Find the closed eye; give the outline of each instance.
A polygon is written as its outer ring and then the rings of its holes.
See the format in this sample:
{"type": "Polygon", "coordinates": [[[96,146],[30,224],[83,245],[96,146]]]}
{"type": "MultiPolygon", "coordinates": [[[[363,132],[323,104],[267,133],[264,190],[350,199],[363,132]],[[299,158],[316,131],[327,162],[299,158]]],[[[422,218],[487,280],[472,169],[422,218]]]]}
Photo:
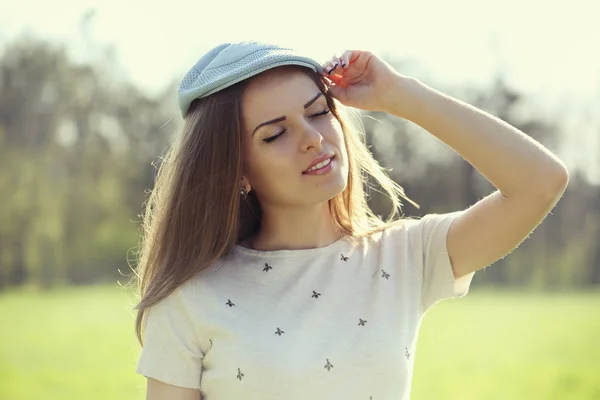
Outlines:
{"type": "Polygon", "coordinates": [[[331,110],[327,109],[319,113],[313,115],[309,118],[314,118],[325,115],[331,112],[329,111],[331,110]]]}
{"type": "Polygon", "coordinates": [[[285,129],[280,132],[280,133],[267,138],[263,139],[264,142],[269,143],[273,141],[284,133],[286,131],[285,129]]]}
{"type": "MultiPolygon", "coordinates": [[[[269,143],[273,141],[283,134],[286,130],[287,129],[285,129],[280,132],[280,133],[267,138],[263,139],[264,142],[269,143]]],[[[321,116],[323,116],[330,113],[331,111],[328,109],[325,110],[316,114],[311,115],[309,118],[317,118],[321,116]]]]}

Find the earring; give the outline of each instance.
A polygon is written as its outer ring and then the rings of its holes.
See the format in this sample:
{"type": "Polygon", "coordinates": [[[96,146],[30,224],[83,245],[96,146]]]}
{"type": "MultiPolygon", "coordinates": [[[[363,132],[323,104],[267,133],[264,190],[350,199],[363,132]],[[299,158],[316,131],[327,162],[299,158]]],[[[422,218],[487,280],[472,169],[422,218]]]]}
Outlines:
{"type": "Polygon", "coordinates": [[[247,198],[248,192],[246,188],[247,187],[242,187],[240,190],[240,195],[245,199],[247,198]]]}

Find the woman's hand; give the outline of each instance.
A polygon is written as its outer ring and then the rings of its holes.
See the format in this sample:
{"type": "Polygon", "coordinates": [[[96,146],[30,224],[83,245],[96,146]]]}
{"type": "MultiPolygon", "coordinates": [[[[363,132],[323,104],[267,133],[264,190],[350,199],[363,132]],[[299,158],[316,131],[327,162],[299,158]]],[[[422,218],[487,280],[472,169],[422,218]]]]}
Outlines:
{"type": "Polygon", "coordinates": [[[356,50],[347,50],[339,57],[335,56],[323,65],[325,78],[329,81],[329,88],[333,96],[345,105],[369,111],[381,111],[388,112],[397,108],[398,96],[402,81],[406,77],[399,74],[394,68],[371,52],[356,50]]]}

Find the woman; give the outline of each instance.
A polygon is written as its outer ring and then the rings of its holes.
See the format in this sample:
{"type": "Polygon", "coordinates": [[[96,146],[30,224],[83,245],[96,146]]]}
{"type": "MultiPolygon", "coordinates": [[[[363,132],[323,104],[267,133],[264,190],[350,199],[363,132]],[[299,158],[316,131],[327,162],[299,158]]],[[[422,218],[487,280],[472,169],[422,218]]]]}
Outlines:
{"type": "Polygon", "coordinates": [[[137,372],[147,377],[147,399],[335,399],[380,400],[409,398],[418,329],[424,313],[440,299],[466,296],[474,273],[509,253],[544,219],[564,192],[569,175],[561,162],[538,143],[502,121],[401,74],[369,51],[347,51],[322,65],[289,49],[256,42],[224,44],[205,54],[184,77],[179,88],[179,104],[184,120],[183,132],[161,166],[157,182],[147,206],[144,241],[139,268],[141,299],[136,327],[142,349],[137,372]],[[346,116],[344,106],[387,112],[416,123],[458,152],[499,190],[467,209],[447,214],[430,214],[420,219],[398,219],[396,213],[402,192],[375,162],[346,116]],[[374,216],[365,202],[364,181],[370,175],[393,200],[394,211],[386,222],[374,216]]]}

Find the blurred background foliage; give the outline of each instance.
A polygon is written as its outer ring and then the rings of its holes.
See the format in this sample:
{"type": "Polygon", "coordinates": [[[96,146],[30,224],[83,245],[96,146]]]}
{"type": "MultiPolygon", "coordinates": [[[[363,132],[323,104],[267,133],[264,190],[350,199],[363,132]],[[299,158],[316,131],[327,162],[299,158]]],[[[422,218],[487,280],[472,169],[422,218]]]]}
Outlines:
{"type": "MultiPolygon", "coordinates": [[[[0,325],[0,399],[144,399],[145,378],[134,373],[140,348],[133,335],[135,294],[117,287],[128,282],[136,261],[142,208],[155,179],[156,165],[178,131],[180,120],[175,102],[176,80],[151,94],[121,72],[115,47],[96,44],[86,32],[93,11],[82,16],[80,37],[70,38],[87,49],[86,61],[74,59],[67,46],[40,36],[22,35],[8,41],[0,51],[0,314],[4,323],[0,325]]],[[[560,112],[545,113],[538,100],[508,83],[501,64],[494,78],[483,84],[451,86],[432,78],[412,60],[387,56],[387,60],[401,71],[504,119],[560,155],[577,153],[584,162],[570,168],[570,183],[563,199],[533,234],[511,255],[476,274],[469,296],[457,302],[444,302],[428,313],[420,332],[413,382],[413,399],[600,399],[600,347],[596,344],[600,331],[600,187],[592,171],[600,171],[600,156],[587,162],[590,144],[565,124],[578,119],[595,138],[600,132],[593,111],[577,110],[582,99],[567,98],[560,112]]],[[[383,113],[361,113],[368,144],[375,157],[421,208],[406,204],[402,211],[407,217],[465,209],[495,189],[457,154],[414,124],[383,113]]],[[[377,215],[388,216],[390,202],[373,190],[369,201],[377,215]]]]}
{"type": "MultiPolygon", "coordinates": [[[[56,285],[113,282],[131,273],[128,263],[134,261],[140,230],[140,213],[156,172],[155,164],[177,132],[179,120],[174,102],[175,80],[160,93],[149,95],[113,72],[114,52],[105,47],[93,62],[82,64],[70,59],[64,47],[38,38],[23,36],[6,46],[0,57],[0,190],[2,194],[0,212],[0,288],[30,285],[47,289],[56,285]]],[[[563,199],[533,235],[510,256],[476,275],[476,285],[529,286],[546,290],[583,287],[600,284],[600,188],[579,171],[571,171],[570,185],[563,199]]],[[[423,215],[429,212],[446,212],[467,207],[492,191],[493,187],[462,158],[415,125],[383,113],[362,113],[367,142],[375,156],[406,190],[409,197],[421,205],[419,210],[407,203],[403,210],[406,215],[423,215]]],[[[534,104],[499,76],[486,88],[440,89],[504,119],[560,154],[563,132],[558,121],[536,114],[534,104]]],[[[385,217],[389,211],[388,202],[373,192],[370,201],[375,211],[385,217]]]]}

